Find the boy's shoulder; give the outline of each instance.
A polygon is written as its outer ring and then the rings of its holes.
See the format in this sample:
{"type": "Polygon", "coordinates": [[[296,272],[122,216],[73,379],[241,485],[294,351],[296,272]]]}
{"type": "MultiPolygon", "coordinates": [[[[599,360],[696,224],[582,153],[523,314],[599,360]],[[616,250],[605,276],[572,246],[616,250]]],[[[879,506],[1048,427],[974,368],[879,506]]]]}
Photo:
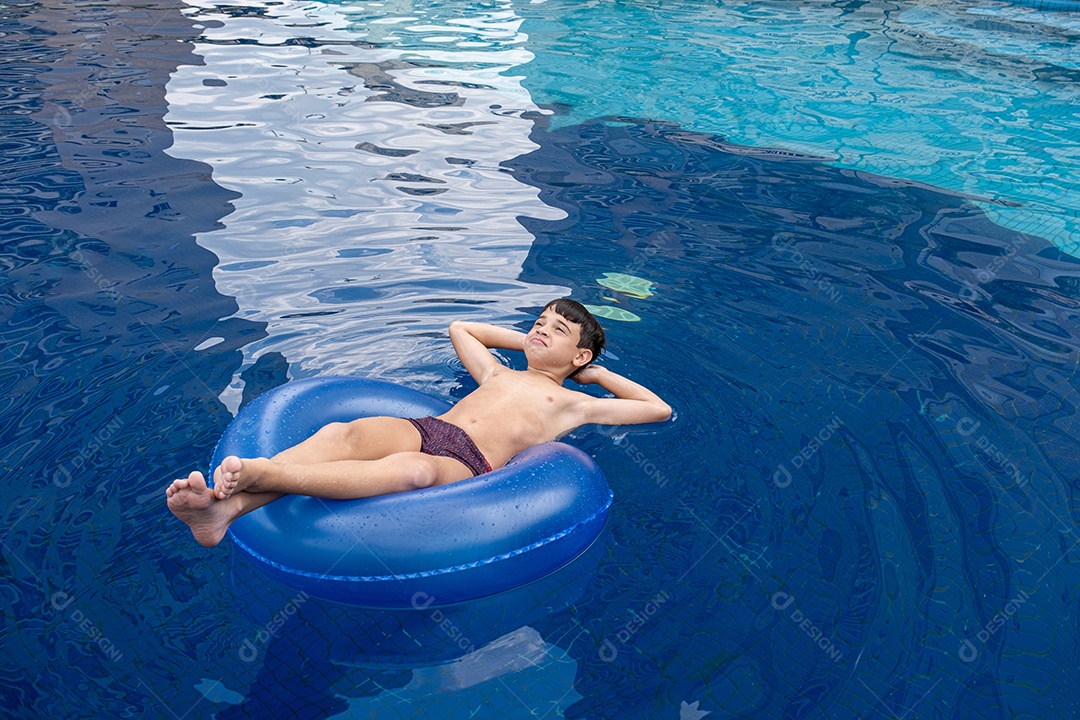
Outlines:
{"type": "Polygon", "coordinates": [[[513,384],[521,387],[524,392],[526,388],[533,391],[537,394],[548,393],[558,394],[566,400],[574,399],[583,400],[594,399],[591,395],[573,387],[569,387],[565,380],[560,385],[551,378],[538,376],[526,370],[517,370],[501,365],[493,371],[488,382],[494,381],[509,385],[513,384]]]}

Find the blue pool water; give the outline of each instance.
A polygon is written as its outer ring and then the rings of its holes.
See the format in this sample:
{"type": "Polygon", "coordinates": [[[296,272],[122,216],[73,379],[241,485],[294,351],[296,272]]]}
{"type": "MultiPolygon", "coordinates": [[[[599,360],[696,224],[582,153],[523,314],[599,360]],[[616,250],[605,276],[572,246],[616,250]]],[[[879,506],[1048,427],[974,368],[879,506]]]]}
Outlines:
{"type": "Polygon", "coordinates": [[[6,484],[0,567],[3,711],[10,717],[1070,718],[1079,716],[1076,498],[1080,277],[1075,183],[1080,127],[1076,15],[996,2],[852,3],[264,2],[168,4],[20,3],[0,6],[5,64],[0,65],[0,220],[4,282],[2,447],[6,484]],[[522,327],[547,298],[565,294],[638,320],[607,320],[610,366],[655,388],[677,411],[662,427],[579,430],[568,439],[597,458],[616,493],[608,528],[588,554],[538,583],[462,606],[385,612],[325,603],[268,581],[227,543],[207,551],[165,509],[162,490],[172,477],[206,465],[216,439],[244,401],[289,379],[343,373],[390,379],[453,400],[471,389],[444,332],[459,317],[522,327]],[[648,279],[653,294],[640,298],[599,284],[611,272],[648,279]]]}

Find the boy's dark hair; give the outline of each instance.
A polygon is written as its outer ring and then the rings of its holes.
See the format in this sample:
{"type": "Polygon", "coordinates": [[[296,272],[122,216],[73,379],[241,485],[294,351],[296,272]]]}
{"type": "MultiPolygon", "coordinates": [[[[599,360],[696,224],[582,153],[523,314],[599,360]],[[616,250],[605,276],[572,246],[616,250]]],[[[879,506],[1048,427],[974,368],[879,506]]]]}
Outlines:
{"type": "Polygon", "coordinates": [[[545,311],[550,309],[572,322],[580,326],[580,337],[577,347],[590,349],[592,353],[591,361],[574,372],[577,373],[599,357],[606,345],[606,337],[603,329],[594,316],[579,302],[566,298],[560,298],[550,302],[544,307],[545,311]]]}

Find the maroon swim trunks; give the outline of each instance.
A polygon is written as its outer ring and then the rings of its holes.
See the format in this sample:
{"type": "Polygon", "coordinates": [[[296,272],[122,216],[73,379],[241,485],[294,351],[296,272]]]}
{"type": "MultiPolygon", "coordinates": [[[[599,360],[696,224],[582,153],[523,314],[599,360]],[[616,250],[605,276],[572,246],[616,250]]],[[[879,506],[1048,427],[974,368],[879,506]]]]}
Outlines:
{"type": "Polygon", "coordinates": [[[421,438],[420,452],[434,456],[450,457],[464,464],[475,476],[492,471],[491,466],[472,440],[462,429],[452,424],[433,417],[424,417],[416,419],[405,418],[419,430],[421,438]]]}

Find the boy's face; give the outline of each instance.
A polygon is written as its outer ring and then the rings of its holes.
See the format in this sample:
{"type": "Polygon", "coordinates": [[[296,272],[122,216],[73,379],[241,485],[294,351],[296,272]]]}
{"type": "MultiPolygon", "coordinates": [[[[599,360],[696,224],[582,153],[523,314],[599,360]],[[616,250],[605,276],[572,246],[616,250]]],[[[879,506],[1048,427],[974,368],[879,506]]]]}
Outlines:
{"type": "Polygon", "coordinates": [[[592,353],[589,349],[577,347],[581,336],[581,326],[567,319],[552,309],[544,310],[526,336],[524,349],[529,363],[552,369],[559,367],[574,366],[580,367],[590,361],[592,353]]]}

